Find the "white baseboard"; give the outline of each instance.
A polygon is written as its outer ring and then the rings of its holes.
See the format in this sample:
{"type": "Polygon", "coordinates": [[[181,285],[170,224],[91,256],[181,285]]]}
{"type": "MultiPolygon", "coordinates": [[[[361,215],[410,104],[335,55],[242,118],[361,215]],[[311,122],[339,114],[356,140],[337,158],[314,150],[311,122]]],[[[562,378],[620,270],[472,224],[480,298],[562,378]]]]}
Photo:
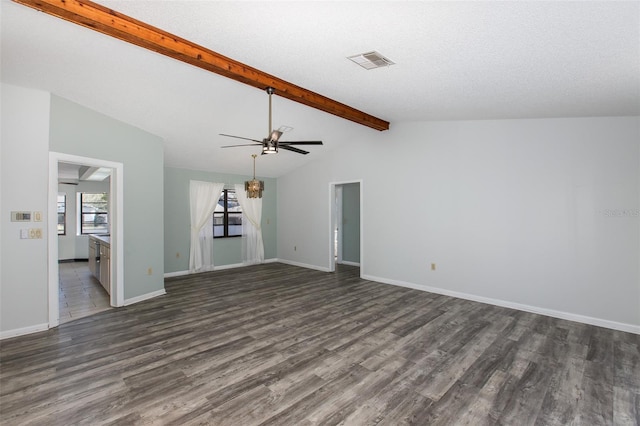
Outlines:
{"type": "MultiPolygon", "coordinates": [[[[237,263],[235,264],[230,264],[226,265],[214,266],[211,270],[205,271],[191,272],[188,270],[164,273],[164,278],[168,278],[182,276],[199,273],[229,269],[248,266],[253,266],[242,263],[237,263]]],[[[269,259],[265,259],[263,263],[275,263],[279,261],[277,258],[273,258],[269,259]]]]}
{"type": "Polygon", "coordinates": [[[235,264],[231,264],[216,266],[214,266],[213,271],[225,270],[229,269],[233,269],[248,266],[252,266],[241,263],[237,263],[235,264]]]}
{"type": "Polygon", "coordinates": [[[124,299],[124,306],[126,306],[141,302],[150,299],[161,296],[166,294],[165,288],[157,291],[145,294],[128,299],[124,299]]]}
{"type": "Polygon", "coordinates": [[[360,267],[360,263],[359,262],[355,262],[347,261],[343,260],[343,261],[337,263],[351,266],[360,267]]]}
{"type": "Polygon", "coordinates": [[[29,334],[48,330],[48,323],[39,324],[27,327],[0,332],[0,340],[16,337],[29,334]]]}
{"type": "Polygon", "coordinates": [[[330,272],[329,268],[297,262],[283,259],[279,259],[278,262],[294,266],[302,267],[304,268],[316,270],[324,272],[330,272]]]}
{"type": "Polygon", "coordinates": [[[640,335],[640,326],[581,315],[532,306],[503,300],[490,298],[433,287],[368,275],[362,275],[363,279],[424,291],[494,305],[547,316],[572,321],[616,330],[640,335]]]}
{"type": "Polygon", "coordinates": [[[164,273],[164,278],[168,278],[182,276],[188,275],[191,273],[187,270],[183,271],[178,271],[174,272],[164,273]]]}

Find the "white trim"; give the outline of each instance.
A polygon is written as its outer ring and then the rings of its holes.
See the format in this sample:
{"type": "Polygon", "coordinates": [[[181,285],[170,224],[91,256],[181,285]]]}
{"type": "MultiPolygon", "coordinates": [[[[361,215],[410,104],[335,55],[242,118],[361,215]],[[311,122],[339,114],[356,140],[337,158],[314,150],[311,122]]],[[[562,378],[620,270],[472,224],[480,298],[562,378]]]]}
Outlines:
{"type": "Polygon", "coordinates": [[[328,272],[335,272],[335,257],[334,234],[336,227],[337,218],[336,217],[336,185],[330,182],[329,185],[329,252],[329,267],[328,272]]]}
{"type": "Polygon", "coordinates": [[[58,176],[58,159],[51,151],[49,154],[49,182],[47,210],[48,210],[48,232],[47,236],[48,240],[48,285],[47,289],[48,293],[48,327],[55,327],[59,325],[59,281],[58,258],[57,212],[58,176]]]}
{"type": "Polygon", "coordinates": [[[367,280],[429,292],[493,305],[557,318],[592,325],[640,335],[640,326],[636,325],[623,323],[571,313],[543,308],[497,299],[490,298],[433,287],[368,275],[363,275],[362,278],[367,280]]]}
{"type": "Polygon", "coordinates": [[[294,266],[302,267],[304,268],[316,270],[324,272],[331,272],[328,267],[323,267],[292,261],[283,259],[279,259],[278,262],[294,266]]]}
{"type": "MultiPolygon", "coordinates": [[[[359,184],[360,222],[360,261],[358,266],[361,266],[360,278],[363,278],[364,264],[363,260],[364,258],[364,229],[363,210],[364,199],[363,180],[361,179],[347,181],[329,182],[329,220],[330,236],[329,263],[329,267],[325,270],[328,272],[334,272],[336,264],[334,254],[334,244],[333,235],[337,221],[335,210],[336,186],[357,183],[359,184]]],[[[318,269],[318,268],[312,265],[311,269],[318,269]]],[[[308,266],[296,265],[306,267],[308,266]]]]}
{"type": "Polygon", "coordinates": [[[122,163],[50,151],[49,156],[49,186],[48,219],[48,312],[49,328],[59,326],[59,300],[58,251],[57,217],[58,171],[58,162],[63,162],[100,167],[111,168],[112,172],[110,182],[110,196],[112,201],[111,212],[112,225],[111,232],[111,285],[112,291],[110,305],[116,307],[124,305],[124,271],[123,267],[124,251],[123,245],[124,235],[124,210],[123,206],[124,194],[124,167],[122,163]]]}
{"type": "Polygon", "coordinates": [[[343,261],[337,263],[346,265],[359,267],[361,263],[348,261],[343,260],[343,261]]]}
{"type": "Polygon", "coordinates": [[[124,302],[124,306],[128,306],[137,303],[157,297],[161,296],[166,294],[166,290],[162,289],[153,292],[134,297],[129,299],[125,299],[124,302]]]}
{"type": "Polygon", "coordinates": [[[27,327],[0,332],[0,340],[34,333],[48,330],[49,328],[48,323],[39,324],[27,327]]]}
{"type": "Polygon", "coordinates": [[[170,278],[174,277],[185,276],[190,274],[190,272],[189,270],[185,270],[183,271],[178,271],[166,273],[163,274],[164,278],[170,278]]]}
{"type": "MultiPolygon", "coordinates": [[[[164,278],[176,277],[194,274],[205,272],[211,272],[209,271],[203,271],[193,272],[193,273],[188,270],[183,270],[185,271],[181,271],[169,272],[164,274],[164,278]]],[[[249,264],[238,263],[234,264],[216,266],[211,270],[213,271],[236,268],[241,267],[252,266],[253,264],[249,265],[249,264]]],[[[265,259],[263,263],[275,263],[279,261],[277,258],[273,258],[269,259],[265,259]]]]}
{"type": "Polygon", "coordinates": [[[237,264],[231,264],[216,266],[213,269],[213,271],[224,270],[228,269],[232,269],[242,267],[251,266],[254,264],[235,263],[237,264]]]}
{"type": "MultiPolygon", "coordinates": [[[[335,270],[335,263],[341,263],[343,259],[343,186],[341,185],[334,185],[335,194],[333,207],[335,211],[334,214],[335,220],[332,226],[337,235],[336,234],[337,244],[337,249],[333,258],[334,263],[333,270],[335,270]]],[[[333,245],[333,238],[332,243],[333,245]]]]}

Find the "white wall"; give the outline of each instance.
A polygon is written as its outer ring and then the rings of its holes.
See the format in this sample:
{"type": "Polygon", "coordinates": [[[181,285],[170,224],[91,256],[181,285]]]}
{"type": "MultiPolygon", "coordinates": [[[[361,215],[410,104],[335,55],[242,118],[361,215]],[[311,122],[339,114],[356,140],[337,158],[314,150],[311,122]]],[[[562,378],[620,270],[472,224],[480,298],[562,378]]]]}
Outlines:
{"type": "Polygon", "coordinates": [[[110,182],[108,178],[101,182],[94,181],[80,181],[78,185],[66,184],[58,184],[58,191],[67,195],[66,235],[62,235],[58,236],[58,260],[81,259],[88,259],[88,235],[78,235],[77,228],[78,211],[77,210],[77,194],[82,192],[95,193],[109,193],[110,189],[110,182]]]}
{"type": "Polygon", "coordinates": [[[47,200],[49,119],[50,97],[48,93],[1,84],[1,91],[1,181],[1,223],[2,233],[0,264],[0,338],[3,331],[10,330],[18,334],[47,328],[48,319],[47,296],[47,200]],[[42,211],[42,222],[10,222],[10,211],[42,211]],[[20,239],[20,229],[41,228],[43,239],[20,239]]]}
{"type": "Polygon", "coordinates": [[[596,118],[396,123],[385,133],[363,132],[359,140],[344,141],[343,148],[278,180],[279,223],[278,232],[278,258],[326,269],[330,263],[329,182],[363,179],[363,274],[368,278],[496,303],[631,331],[640,332],[639,235],[640,118],[636,117],[596,118]],[[430,263],[436,263],[436,271],[429,270],[430,263]]]}

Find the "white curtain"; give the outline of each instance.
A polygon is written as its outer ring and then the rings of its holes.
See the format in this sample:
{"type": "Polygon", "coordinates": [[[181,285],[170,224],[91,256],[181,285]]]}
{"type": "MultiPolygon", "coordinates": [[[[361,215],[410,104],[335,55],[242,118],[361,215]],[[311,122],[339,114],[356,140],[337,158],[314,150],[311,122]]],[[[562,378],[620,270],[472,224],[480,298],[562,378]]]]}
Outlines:
{"type": "Polygon", "coordinates": [[[244,218],[247,220],[243,222],[242,251],[244,264],[255,264],[264,262],[264,249],[261,228],[262,204],[262,198],[247,198],[243,183],[234,185],[238,201],[242,209],[244,218]]]}
{"type": "Polygon", "coordinates": [[[190,211],[191,233],[189,268],[189,272],[197,272],[211,270],[213,269],[213,212],[224,187],[224,183],[215,183],[191,180],[190,183],[190,211]]]}

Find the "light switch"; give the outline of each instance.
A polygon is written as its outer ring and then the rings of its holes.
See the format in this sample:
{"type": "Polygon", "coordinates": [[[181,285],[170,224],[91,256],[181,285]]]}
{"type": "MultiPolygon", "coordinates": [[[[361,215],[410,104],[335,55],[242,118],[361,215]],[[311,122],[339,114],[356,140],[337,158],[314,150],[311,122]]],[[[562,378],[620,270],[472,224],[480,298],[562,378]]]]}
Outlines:
{"type": "Polygon", "coordinates": [[[33,220],[36,222],[41,222],[42,220],[42,212],[38,211],[34,211],[36,212],[33,212],[33,220]]]}

